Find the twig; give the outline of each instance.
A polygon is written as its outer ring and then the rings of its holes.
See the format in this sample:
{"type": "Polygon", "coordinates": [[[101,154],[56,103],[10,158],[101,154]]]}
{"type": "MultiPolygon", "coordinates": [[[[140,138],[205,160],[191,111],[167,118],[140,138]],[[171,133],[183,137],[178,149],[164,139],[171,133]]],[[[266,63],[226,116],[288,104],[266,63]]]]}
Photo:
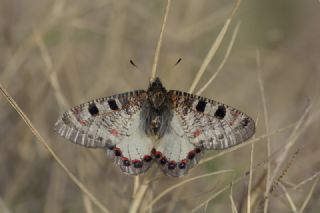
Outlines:
{"type": "Polygon", "coordinates": [[[152,177],[153,173],[154,172],[149,171],[146,176],[142,183],[143,184],[140,184],[135,195],[134,194],[134,198],[131,204],[128,212],[131,213],[136,213],[140,205],[150,183],[150,178],[152,177]]]}
{"type": "Polygon", "coordinates": [[[277,159],[277,163],[276,167],[273,172],[272,176],[270,177],[270,181],[265,192],[265,200],[268,199],[268,198],[272,184],[274,181],[279,171],[291,148],[295,143],[299,137],[306,128],[307,126],[311,124],[312,123],[307,120],[305,122],[305,119],[311,109],[311,105],[308,105],[308,106],[305,111],[300,118],[295,127],[292,133],[289,137],[289,139],[283,150],[282,155],[280,155],[278,161],[277,159]]]}
{"type": "MultiPolygon", "coordinates": [[[[270,131],[269,128],[269,120],[267,106],[265,94],[264,86],[262,78],[261,63],[261,59],[259,50],[257,50],[256,55],[257,67],[258,79],[260,92],[263,109],[264,118],[265,124],[266,132],[268,135],[270,131]]],[[[266,191],[268,188],[270,179],[271,169],[271,163],[269,160],[267,163],[267,170],[266,187],[266,191]]],[[[269,158],[271,154],[271,144],[270,137],[267,137],[267,158],[269,158]]],[[[267,213],[268,205],[268,198],[266,197],[264,205],[264,213],[267,213]]],[[[267,192],[264,193],[267,194],[267,192]]]]}
{"type": "Polygon", "coordinates": [[[161,30],[159,38],[156,49],[152,69],[150,80],[151,83],[156,77],[157,66],[159,58],[160,52],[161,47],[163,38],[164,29],[166,25],[167,17],[170,9],[171,1],[172,0],[167,0],[167,4],[165,13],[161,30]]]}
{"type": "Polygon", "coordinates": [[[301,187],[301,186],[306,184],[307,183],[311,181],[317,177],[320,176],[320,171],[317,172],[313,175],[307,178],[294,186],[293,189],[296,190],[301,187]]]}
{"type": "Polygon", "coordinates": [[[4,88],[1,83],[0,85],[0,90],[6,99],[15,110],[30,129],[31,131],[38,140],[36,140],[47,149],[47,150],[59,165],[76,185],[89,197],[92,202],[96,204],[99,209],[103,212],[109,212],[109,210],[99,201],[97,199],[93,194],[91,194],[89,190],[82,184],[80,180],[75,177],[70,171],[63,163],[59,157],[58,157],[45,140],[36,129],[33,125],[30,120],[24,113],[17,104],[14,100],[4,88]]]}
{"type": "Polygon", "coordinates": [[[298,213],[298,211],[292,199],[285,186],[280,182],[279,183],[280,186],[284,192],[289,204],[291,208],[291,211],[295,213],[298,213]]]}
{"type": "Polygon", "coordinates": [[[233,188],[231,185],[230,195],[229,196],[231,203],[232,213],[238,213],[235,203],[233,197],[233,188]]]}
{"type": "Polygon", "coordinates": [[[219,48],[232,20],[235,13],[238,9],[240,5],[241,0],[237,0],[235,5],[229,17],[226,21],[224,25],[221,30],[216,39],[213,43],[210,49],[201,66],[195,77],[194,81],[193,81],[191,86],[189,90],[189,93],[193,93],[197,85],[205,71],[207,67],[215,55],[218,49],[219,48]]]}
{"type": "Polygon", "coordinates": [[[167,194],[173,190],[185,184],[195,180],[203,178],[214,175],[221,174],[229,172],[232,172],[232,170],[223,170],[219,171],[213,172],[206,174],[202,175],[191,178],[188,179],[180,182],[166,189],[162,192],[156,197],[152,200],[152,202],[142,211],[144,212],[146,211],[159,200],[167,194]]]}
{"type": "MultiPolygon", "coordinates": [[[[254,143],[251,144],[250,161],[249,178],[247,199],[247,213],[250,213],[251,211],[251,195],[252,181],[252,177],[253,163],[254,147],[254,143]]],[[[256,121],[256,126],[258,126],[259,116],[261,114],[258,114],[256,121]]],[[[253,135],[253,140],[255,137],[255,135],[253,135]]]]}
{"type": "Polygon", "coordinates": [[[197,206],[190,211],[192,213],[196,212],[198,210],[203,206],[208,205],[209,202],[218,196],[222,193],[227,190],[233,185],[239,182],[243,177],[244,176],[239,176],[239,177],[230,184],[229,184],[224,187],[208,198],[197,206]]]}
{"type": "Polygon", "coordinates": [[[220,64],[217,70],[207,82],[196,94],[199,95],[204,92],[207,88],[213,81],[216,78],[223,68],[230,54],[239,30],[241,22],[238,22],[233,32],[232,37],[230,41],[226,52],[223,59],[220,64]]]}
{"type": "Polygon", "coordinates": [[[134,185],[132,197],[134,198],[136,194],[139,187],[140,182],[139,181],[139,176],[135,176],[134,179],[134,185]]]}
{"type": "Polygon", "coordinates": [[[43,41],[42,36],[34,27],[33,29],[33,33],[35,42],[38,46],[40,50],[41,55],[45,64],[47,73],[49,80],[50,83],[54,91],[57,101],[60,106],[60,108],[66,108],[70,106],[69,102],[67,100],[63,95],[58,78],[56,73],[53,69],[53,63],[48,51],[48,50],[43,41]]]}
{"type": "Polygon", "coordinates": [[[315,190],[315,188],[318,183],[320,179],[320,178],[317,178],[314,182],[306,198],[301,207],[299,211],[299,213],[302,213],[310,200],[314,190],[315,190]]]}

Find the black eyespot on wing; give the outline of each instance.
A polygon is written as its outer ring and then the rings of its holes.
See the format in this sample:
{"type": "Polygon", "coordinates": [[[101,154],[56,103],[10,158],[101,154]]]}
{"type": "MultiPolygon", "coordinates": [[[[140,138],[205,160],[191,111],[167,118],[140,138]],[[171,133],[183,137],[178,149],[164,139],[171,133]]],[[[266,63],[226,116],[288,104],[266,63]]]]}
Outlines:
{"type": "Polygon", "coordinates": [[[108,101],[109,107],[113,110],[118,110],[119,108],[115,100],[113,99],[109,100],[108,101]]]}
{"type": "Polygon", "coordinates": [[[99,111],[96,105],[94,104],[96,103],[91,103],[88,108],[89,113],[93,116],[97,116],[99,113],[99,111]]]}
{"type": "Polygon", "coordinates": [[[214,115],[216,117],[219,119],[223,119],[225,117],[226,113],[226,108],[222,105],[220,105],[216,111],[214,115]]]}
{"type": "Polygon", "coordinates": [[[198,105],[197,103],[196,110],[199,112],[204,112],[206,107],[207,102],[203,100],[199,100],[198,105]]]}

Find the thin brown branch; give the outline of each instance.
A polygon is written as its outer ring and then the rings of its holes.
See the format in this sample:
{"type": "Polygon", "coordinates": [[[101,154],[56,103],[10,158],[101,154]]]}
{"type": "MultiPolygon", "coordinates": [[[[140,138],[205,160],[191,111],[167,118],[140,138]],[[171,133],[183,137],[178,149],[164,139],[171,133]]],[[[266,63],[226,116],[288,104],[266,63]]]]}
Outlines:
{"type": "Polygon", "coordinates": [[[235,13],[239,7],[241,1],[239,0],[237,0],[235,5],[229,17],[226,21],[224,25],[221,30],[216,39],[211,46],[211,47],[204,60],[200,68],[195,77],[194,81],[193,81],[191,86],[189,89],[189,93],[193,93],[196,87],[205,71],[211,61],[215,55],[220,46],[225,35],[229,27],[235,13]]]}
{"type": "Polygon", "coordinates": [[[160,52],[161,47],[163,38],[164,30],[166,25],[167,19],[169,13],[171,2],[171,0],[167,0],[167,4],[165,14],[163,20],[162,26],[159,38],[156,49],[154,59],[151,73],[150,82],[152,82],[156,77],[157,66],[159,58],[160,52]]]}
{"type": "Polygon", "coordinates": [[[40,134],[36,129],[30,120],[24,113],[14,100],[4,88],[1,83],[0,85],[0,90],[3,95],[10,104],[15,110],[30,129],[33,134],[37,139],[38,142],[45,147],[50,154],[55,160],[58,164],[65,172],[74,183],[80,188],[99,209],[103,212],[109,212],[109,211],[92,193],[83,185],[79,179],[74,176],[61,160],[52,149],[46,141],[40,134]]]}
{"type": "Polygon", "coordinates": [[[220,64],[216,71],[207,82],[196,94],[199,95],[205,91],[208,87],[214,80],[216,78],[223,68],[230,54],[236,38],[238,34],[238,30],[239,32],[241,21],[240,23],[239,21],[234,30],[230,41],[226,52],[223,59],[220,64]]]}

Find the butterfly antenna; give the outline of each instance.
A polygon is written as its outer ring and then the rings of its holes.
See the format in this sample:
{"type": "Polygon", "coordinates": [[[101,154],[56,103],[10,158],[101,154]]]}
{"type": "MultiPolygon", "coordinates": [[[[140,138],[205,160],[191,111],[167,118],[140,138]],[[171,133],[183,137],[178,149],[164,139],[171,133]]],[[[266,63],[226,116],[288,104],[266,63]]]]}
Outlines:
{"type": "Polygon", "coordinates": [[[171,72],[182,60],[182,58],[179,58],[173,66],[173,68],[172,66],[169,72],[171,72]]]}
{"type": "Polygon", "coordinates": [[[176,66],[181,62],[182,58],[179,58],[174,65],[174,68],[176,66]]]}
{"type": "Polygon", "coordinates": [[[139,70],[138,66],[136,65],[132,59],[129,60],[131,61],[129,61],[131,65],[138,69],[139,70]]]}

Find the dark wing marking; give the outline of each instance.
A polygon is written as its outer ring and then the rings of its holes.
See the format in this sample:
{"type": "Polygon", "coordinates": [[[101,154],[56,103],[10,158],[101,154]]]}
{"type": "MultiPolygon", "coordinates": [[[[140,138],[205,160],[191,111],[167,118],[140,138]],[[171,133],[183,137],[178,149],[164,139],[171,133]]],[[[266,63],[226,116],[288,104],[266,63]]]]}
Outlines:
{"type": "Polygon", "coordinates": [[[119,166],[122,171],[129,174],[136,175],[143,173],[151,166],[153,159],[151,155],[152,145],[152,141],[144,133],[140,125],[140,114],[141,108],[147,97],[146,92],[142,90],[119,94],[108,97],[97,99],[74,107],[61,115],[55,125],[55,131],[61,136],[77,144],[92,148],[106,148],[108,156],[112,158],[115,164],[119,166]]]}
{"type": "Polygon", "coordinates": [[[236,109],[218,102],[202,97],[179,91],[169,91],[174,111],[180,123],[191,143],[198,147],[202,147],[206,149],[225,149],[234,146],[247,140],[255,133],[255,124],[252,118],[236,109]]]}
{"type": "Polygon", "coordinates": [[[118,144],[127,133],[133,122],[133,116],[140,111],[142,105],[146,98],[146,92],[142,90],[140,91],[134,91],[94,100],[74,107],[62,114],[55,124],[55,131],[61,136],[77,144],[92,148],[98,148],[105,147],[108,145],[113,145],[118,144]]]}
{"type": "Polygon", "coordinates": [[[168,132],[157,142],[156,150],[154,151],[154,155],[157,162],[164,173],[169,176],[178,177],[187,174],[189,170],[197,164],[204,153],[203,149],[195,146],[194,144],[190,143],[190,139],[188,137],[185,133],[179,119],[176,114],[174,114],[170,123],[170,127],[168,132]]]}

